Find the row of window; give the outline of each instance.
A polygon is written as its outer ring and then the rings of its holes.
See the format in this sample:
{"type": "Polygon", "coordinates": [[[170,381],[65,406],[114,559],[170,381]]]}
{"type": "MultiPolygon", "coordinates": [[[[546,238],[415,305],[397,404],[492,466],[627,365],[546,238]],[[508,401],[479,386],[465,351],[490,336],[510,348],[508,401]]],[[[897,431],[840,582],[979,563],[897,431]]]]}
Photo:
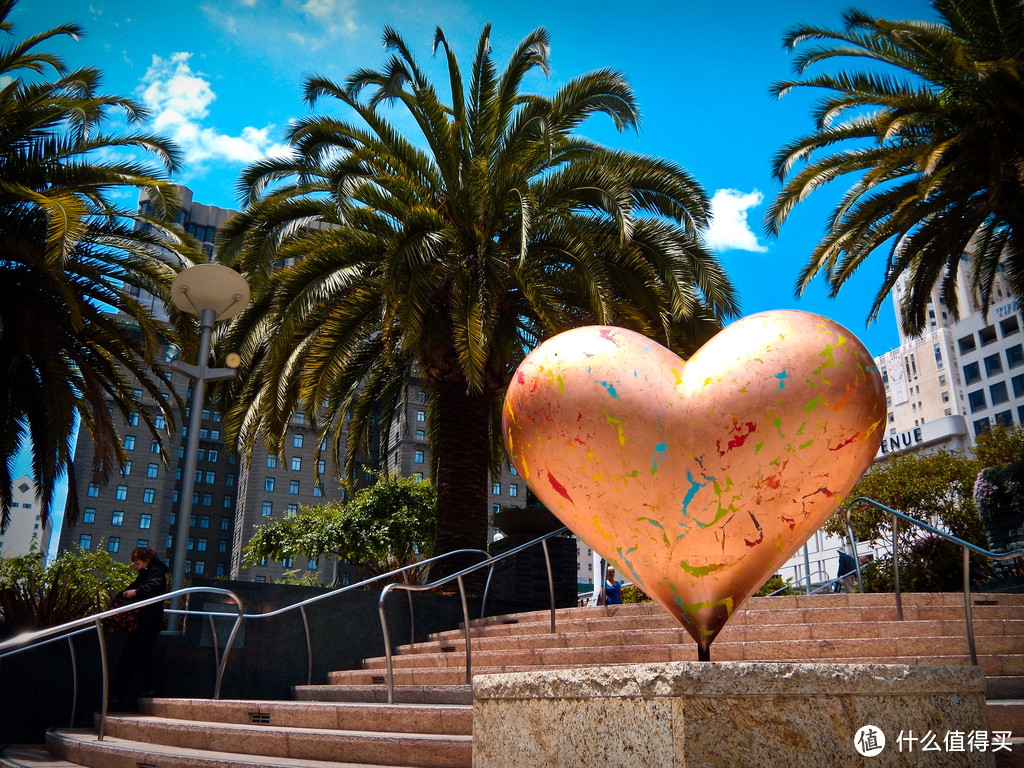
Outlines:
{"type": "MultiPolygon", "coordinates": [[[[144,488],[142,498],[143,503],[153,504],[155,500],[155,489],[151,488],[144,488]]],[[[122,501],[127,500],[128,492],[128,487],[123,485],[118,485],[115,489],[115,499],[122,501]]],[[[89,483],[87,487],[87,497],[94,498],[98,498],[100,486],[96,483],[89,483]]]]}
{"type": "MultiPolygon", "coordinates": [[[[1005,370],[1009,370],[1024,364],[1024,345],[1016,345],[1005,350],[1006,368],[1004,369],[1002,359],[998,353],[985,357],[982,362],[985,369],[985,375],[989,377],[1001,374],[1005,370]]],[[[963,369],[965,384],[969,385],[981,380],[981,364],[977,361],[965,365],[963,369]]]]}
{"type": "MultiPolygon", "coordinates": [[[[983,347],[996,342],[998,338],[995,325],[990,325],[974,334],[969,334],[957,340],[961,355],[976,350],[979,346],[983,347]]],[[[1016,315],[1012,315],[999,322],[999,326],[1003,339],[1020,332],[1020,324],[1016,315]]]]}
{"type": "MultiPolygon", "coordinates": [[[[274,492],[276,484],[276,479],[271,476],[264,477],[264,489],[268,492],[274,492]]],[[[288,491],[290,495],[298,495],[300,492],[301,484],[299,480],[290,480],[288,491]]],[[[322,497],[322,490],[318,485],[313,485],[313,497],[322,497]]]]}
{"type": "MultiPolygon", "coordinates": [[[[968,401],[972,414],[991,406],[999,405],[1008,401],[1010,397],[1006,381],[996,383],[987,388],[989,400],[986,400],[986,390],[982,388],[968,393],[968,401]]],[[[1013,397],[1024,397],[1024,374],[1011,378],[1013,397]]]]}
{"type": "MultiPolygon", "coordinates": [[[[508,495],[511,497],[518,497],[518,483],[510,483],[508,489],[508,495]]],[[[502,492],[502,484],[499,482],[494,482],[492,489],[493,495],[500,495],[502,492]]]]}
{"type": "MultiPolygon", "coordinates": [[[[265,517],[271,517],[273,514],[273,502],[267,501],[262,502],[261,514],[265,517]]],[[[290,503],[285,507],[285,516],[291,516],[297,514],[298,510],[298,504],[290,503]]]]}
{"type": "MultiPolygon", "coordinates": [[[[128,417],[128,424],[131,426],[138,426],[140,419],[140,414],[137,412],[131,412],[128,417]]],[[[158,429],[164,429],[166,425],[166,421],[163,415],[158,414],[154,418],[154,426],[158,429]]],[[[141,392],[138,389],[137,392],[141,392]]]]}
{"type": "MultiPolygon", "coordinates": [[[[991,427],[993,423],[997,425],[1009,428],[1013,426],[1012,410],[1008,410],[995,414],[991,421],[987,416],[973,422],[974,432],[976,436],[988,431],[991,427]]],[[[1024,405],[1017,408],[1018,423],[1024,424],[1024,405]]]]}
{"type": "MultiPolygon", "coordinates": [[[[291,457],[289,464],[291,471],[301,471],[302,467],[302,457],[291,457]]],[[[278,464],[278,457],[273,455],[268,455],[266,463],[267,468],[277,468],[278,464]]],[[[318,473],[324,474],[326,470],[326,463],[324,459],[317,462],[318,473]]]]}

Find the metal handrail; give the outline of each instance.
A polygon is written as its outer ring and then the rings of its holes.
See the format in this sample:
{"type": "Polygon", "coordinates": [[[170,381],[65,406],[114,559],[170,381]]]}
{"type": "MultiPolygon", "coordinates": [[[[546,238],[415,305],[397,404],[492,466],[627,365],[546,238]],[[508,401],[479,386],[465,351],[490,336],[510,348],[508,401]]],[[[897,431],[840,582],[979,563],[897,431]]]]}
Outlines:
{"type": "MultiPolygon", "coordinates": [[[[228,639],[223,656],[218,660],[214,699],[219,699],[222,681],[229,653],[243,617],[243,607],[241,599],[229,590],[211,587],[191,587],[137,601],[96,614],[32,632],[25,632],[0,643],[0,658],[64,639],[70,641],[75,635],[96,629],[100,653],[102,680],[100,723],[98,731],[98,741],[103,741],[109,700],[109,688],[108,659],[105,636],[102,623],[104,619],[149,605],[163,602],[169,598],[182,596],[196,592],[212,593],[227,596],[234,600],[238,609],[233,627],[228,639]]],[[[74,655],[74,647],[71,643],[73,674],[75,678],[74,693],[77,701],[77,665],[74,655]]],[[[182,614],[205,615],[204,611],[174,611],[182,614]]],[[[72,708],[72,725],[74,718],[76,701],[72,708]]]]}
{"type": "MultiPolygon", "coordinates": [[[[486,551],[475,549],[461,549],[452,551],[410,564],[394,570],[368,578],[354,584],[347,585],[277,609],[257,614],[242,614],[242,620],[250,620],[272,618],[296,609],[300,612],[304,628],[307,652],[307,685],[312,684],[313,657],[311,635],[306,606],[328,599],[352,590],[363,588],[368,585],[403,573],[409,570],[422,567],[455,555],[478,554],[487,557],[486,551]]],[[[208,614],[212,621],[214,617],[229,617],[233,614],[212,612],[208,614]]]]}
{"type": "Polygon", "coordinates": [[[992,560],[1001,561],[1024,556],[1024,548],[1002,553],[992,552],[924,522],[865,497],[856,497],[846,507],[845,512],[847,527],[858,577],[861,581],[861,570],[856,541],[853,531],[851,511],[852,507],[859,503],[866,503],[890,513],[893,517],[893,545],[894,587],[896,599],[898,620],[903,620],[902,601],[900,584],[897,545],[898,521],[903,520],[926,530],[963,548],[963,579],[966,629],[972,665],[977,665],[978,661],[974,634],[972,610],[970,598],[971,588],[969,572],[970,556],[972,552],[986,557],[992,560]]]}
{"type": "Polygon", "coordinates": [[[553,579],[547,540],[568,532],[568,527],[563,527],[495,556],[488,556],[486,560],[431,583],[422,585],[413,585],[398,583],[389,584],[381,591],[378,606],[385,646],[385,654],[387,674],[387,704],[394,704],[393,656],[384,605],[388,594],[395,589],[405,590],[407,593],[431,590],[449,583],[455,579],[458,583],[463,611],[466,646],[466,680],[469,685],[472,675],[471,648],[471,631],[463,577],[487,566],[489,570],[481,607],[481,616],[485,615],[486,599],[495,563],[514,556],[526,549],[540,543],[543,549],[549,581],[550,609],[550,624],[552,633],[556,632],[555,601],[553,579]]]}

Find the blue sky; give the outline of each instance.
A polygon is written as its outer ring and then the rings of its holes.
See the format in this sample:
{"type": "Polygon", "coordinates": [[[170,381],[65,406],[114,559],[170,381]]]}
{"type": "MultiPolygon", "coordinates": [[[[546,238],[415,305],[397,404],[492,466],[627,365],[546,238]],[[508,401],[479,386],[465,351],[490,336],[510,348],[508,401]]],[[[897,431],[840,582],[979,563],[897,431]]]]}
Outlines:
{"type": "Polygon", "coordinates": [[[934,18],[927,0],[788,0],[776,3],[751,0],[611,3],[522,0],[516,3],[439,0],[423,3],[356,0],[183,0],[170,3],[106,0],[23,0],[11,16],[17,38],[72,20],[86,29],[82,39],[46,43],[72,66],[93,65],[103,70],[105,91],[135,96],[151,109],[155,129],[176,139],[187,156],[184,171],[175,179],[193,189],[196,202],[236,208],[235,180],[243,166],[279,148],[288,120],[310,113],[301,98],[303,76],[311,71],[340,80],[358,67],[377,67],[386,60],[380,37],[385,24],[396,28],[440,86],[445,80],[441,60],[430,57],[435,25],[441,26],[467,72],[484,22],[493,22],[492,47],[500,66],[515,43],[535,27],[547,27],[551,38],[551,77],[533,77],[527,87],[545,93],[586,71],[607,66],[622,71],[635,89],[644,119],[639,133],[618,134],[608,119],[594,118],[580,132],[609,145],[671,158],[692,173],[714,199],[716,219],[708,238],[738,287],[744,314],[782,307],[821,313],[845,325],[877,356],[898,345],[893,311],[885,309],[879,322],[865,328],[868,307],[880,280],[885,257],[877,253],[832,301],[820,280],[799,300],[791,286],[822,231],[826,215],[842,188],[821,190],[795,210],[777,240],[763,236],[762,215],[779,186],[770,175],[770,159],[782,144],[810,130],[812,94],[796,92],[776,101],[767,92],[772,82],[790,76],[792,56],[780,44],[785,29],[802,22],[839,26],[841,11],[851,5],[888,18],[934,18]]]}

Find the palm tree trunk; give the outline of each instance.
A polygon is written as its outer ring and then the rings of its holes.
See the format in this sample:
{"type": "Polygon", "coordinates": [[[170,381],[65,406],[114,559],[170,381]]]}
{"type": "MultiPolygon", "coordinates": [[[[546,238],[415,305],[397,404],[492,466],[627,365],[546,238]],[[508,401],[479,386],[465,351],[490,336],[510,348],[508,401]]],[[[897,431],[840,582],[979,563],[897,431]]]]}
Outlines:
{"type": "MultiPolygon", "coordinates": [[[[466,548],[486,549],[488,527],[489,451],[489,398],[484,394],[466,394],[464,382],[445,382],[436,387],[438,419],[437,517],[434,550],[435,554],[466,548]]],[[[480,561],[480,556],[460,556],[441,561],[433,570],[432,576],[446,575],[480,561]]],[[[484,575],[482,570],[477,577],[467,582],[467,587],[472,583],[482,589],[484,575]]]]}

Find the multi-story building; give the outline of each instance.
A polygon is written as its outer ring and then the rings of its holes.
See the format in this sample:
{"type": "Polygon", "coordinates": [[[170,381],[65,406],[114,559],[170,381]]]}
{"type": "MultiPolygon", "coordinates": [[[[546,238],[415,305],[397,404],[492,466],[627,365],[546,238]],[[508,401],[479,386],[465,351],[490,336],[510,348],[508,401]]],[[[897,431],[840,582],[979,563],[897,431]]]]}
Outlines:
{"type": "Polygon", "coordinates": [[[28,554],[33,547],[45,554],[48,550],[51,533],[51,523],[43,524],[40,519],[40,508],[36,497],[37,487],[34,481],[28,476],[21,476],[12,483],[12,500],[10,506],[10,523],[5,531],[0,532],[0,557],[14,557],[28,554]]]}
{"type": "MultiPolygon", "coordinates": [[[[900,330],[900,346],[874,359],[884,382],[887,401],[886,432],[876,462],[897,453],[970,450],[978,435],[996,425],[1024,424],[1024,323],[1018,298],[1012,296],[1003,275],[997,275],[993,290],[993,302],[987,313],[982,313],[980,300],[971,288],[969,259],[962,259],[957,277],[960,317],[956,321],[935,290],[928,308],[928,329],[913,338],[900,330]]],[[[801,550],[779,570],[785,578],[800,579],[809,570],[814,581],[822,574],[835,575],[838,564],[838,550],[844,543],[819,531],[808,543],[807,557],[801,550]]],[[[907,288],[907,277],[900,277],[894,288],[892,299],[897,316],[907,288]]],[[[872,550],[872,543],[858,546],[872,550]]]]}

